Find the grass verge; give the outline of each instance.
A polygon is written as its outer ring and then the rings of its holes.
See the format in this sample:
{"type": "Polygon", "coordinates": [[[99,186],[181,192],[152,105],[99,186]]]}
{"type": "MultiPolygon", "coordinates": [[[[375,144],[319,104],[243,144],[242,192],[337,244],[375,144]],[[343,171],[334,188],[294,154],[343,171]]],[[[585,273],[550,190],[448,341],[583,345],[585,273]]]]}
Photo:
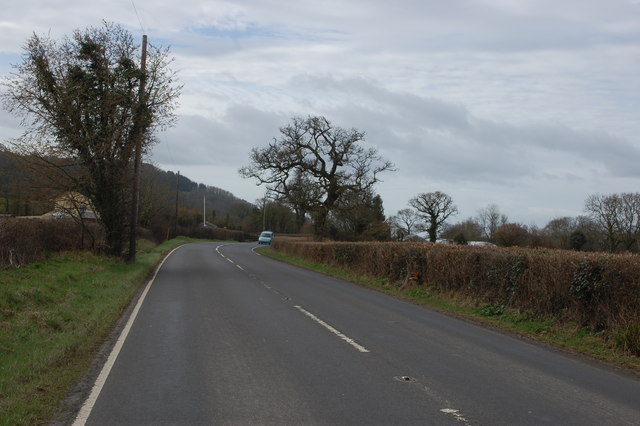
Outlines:
{"type": "Polygon", "coordinates": [[[459,317],[506,331],[559,348],[600,360],[621,367],[626,368],[640,375],[640,357],[621,351],[614,342],[608,341],[600,334],[575,324],[564,324],[552,319],[537,318],[526,312],[520,312],[499,306],[485,304],[481,306],[475,301],[461,295],[441,293],[436,287],[418,286],[403,287],[389,282],[385,279],[362,275],[350,270],[330,266],[325,264],[287,255],[267,247],[257,248],[260,253],[278,260],[316,271],[375,289],[391,295],[442,311],[459,317]]]}
{"type": "Polygon", "coordinates": [[[140,286],[163,257],[172,249],[192,239],[178,238],[156,247],[141,242],[136,264],[129,264],[115,259],[83,252],[56,254],[45,261],[20,268],[0,271],[0,425],[30,425],[47,423],[75,383],[85,374],[96,351],[109,335],[140,286]]]}

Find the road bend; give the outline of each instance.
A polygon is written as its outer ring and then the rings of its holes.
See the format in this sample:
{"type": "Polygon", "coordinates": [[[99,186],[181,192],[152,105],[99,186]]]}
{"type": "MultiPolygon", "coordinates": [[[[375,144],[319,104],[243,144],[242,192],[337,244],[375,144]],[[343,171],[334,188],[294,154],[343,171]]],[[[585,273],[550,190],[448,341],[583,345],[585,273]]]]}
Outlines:
{"type": "Polygon", "coordinates": [[[539,346],[343,281],[285,264],[257,254],[250,243],[206,243],[185,244],[166,259],[149,289],[107,376],[75,424],[102,425],[241,425],[246,424],[369,425],[640,425],[640,382],[635,376],[539,346]]]}

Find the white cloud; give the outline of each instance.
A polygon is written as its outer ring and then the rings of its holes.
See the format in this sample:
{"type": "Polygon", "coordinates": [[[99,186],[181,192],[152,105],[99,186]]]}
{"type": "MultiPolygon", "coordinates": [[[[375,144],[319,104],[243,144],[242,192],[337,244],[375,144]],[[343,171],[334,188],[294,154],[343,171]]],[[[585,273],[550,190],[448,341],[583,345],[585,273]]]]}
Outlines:
{"type": "MultiPolygon", "coordinates": [[[[367,132],[367,141],[398,166],[399,172],[386,175],[379,187],[388,216],[405,207],[408,199],[423,191],[444,190],[454,198],[464,219],[490,203],[495,203],[514,220],[543,225],[555,215],[580,214],[584,198],[590,194],[639,190],[640,126],[636,112],[640,110],[640,14],[639,4],[625,0],[528,0],[442,1],[438,0],[286,2],[279,0],[211,1],[185,0],[178,6],[175,2],[142,0],[89,4],[75,0],[64,3],[40,0],[5,4],[0,22],[0,72],[7,73],[9,63],[18,61],[22,45],[33,31],[59,38],[75,29],[98,24],[104,19],[121,23],[140,36],[143,26],[154,44],[171,45],[184,89],[180,107],[181,120],[175,128],[161,135],[153,157],[156,162],[204,183],[222,187],[251,202],[262,194],[262,189],[239,177],[236,170],[247,163],[250,148],[267,144],[294,115],[322,114],[344,127],[356,127],[367,132]]],[[[15,135],[14,121],[0,120],[0,140],[15,135]]]]}

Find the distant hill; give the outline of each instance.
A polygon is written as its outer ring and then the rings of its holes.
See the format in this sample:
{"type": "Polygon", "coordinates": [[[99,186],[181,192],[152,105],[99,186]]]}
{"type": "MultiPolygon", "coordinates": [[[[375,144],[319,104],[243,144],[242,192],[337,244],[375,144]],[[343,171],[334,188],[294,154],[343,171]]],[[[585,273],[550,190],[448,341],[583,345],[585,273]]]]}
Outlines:
{"type": "Polygon", "coordinates": [[[207,215],[209,218],[209,212],[215,211],[217,216],[226,215],[236,215],[239,210],[244,210],[253,208],[253,204],[237,197],[232,193],[218,187],[207,185],[193,181],[187,177],[170,171],[165,171],[149,164],[145,164],[143,170],[143,174],[155,176],[158,184],[171,188],[174,195],[177,186],[183,205],[192,209],[200,211],[203,209],[203,198],[206,203],[207,215]]]}
{"type": "MultiPolygon", "coordinates": [[[[141,197],[152,201],[153,208],[163,210],[168,216],[175,210],[176,192],[176,186],[178,191],[178,203],[181,208],[191,209],[201,213],[203,209],[203,199],[206,200],[207,220],[213,219],[214,215],[219,218],[229,215],[242,217],[253,208],[253,204],[239,198],[230,192],[218,187],[194,182],[186,176],[180,175],[171,171],[164,171],[150,164],[144,164],[142,170],[141,197]]],[[[0,214],[27,215],[36,215],[44,213],[49,208],[48,204],[57,196],[59,191],[38,183],[34,172],[27,167],[25,162],[0,146],[0,214]]]]}

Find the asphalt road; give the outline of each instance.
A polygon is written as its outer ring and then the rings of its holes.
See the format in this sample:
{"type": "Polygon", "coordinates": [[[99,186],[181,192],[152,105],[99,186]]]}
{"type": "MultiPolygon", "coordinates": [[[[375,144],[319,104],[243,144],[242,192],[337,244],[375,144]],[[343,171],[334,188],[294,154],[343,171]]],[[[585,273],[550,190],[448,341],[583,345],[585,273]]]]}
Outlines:
{"type": "Polygon", "coordinates": [[[568,355],[562,354],[345,282],[274,261],[252,251],[254,244],[197,243],[180,247],[165,262],[151,286],[113,366],[89,414],[86,425],[206,425],[281,424],[338,425],[343,424],[498,425],[640,425],[640,383],[638,379],[568,355]]]}

